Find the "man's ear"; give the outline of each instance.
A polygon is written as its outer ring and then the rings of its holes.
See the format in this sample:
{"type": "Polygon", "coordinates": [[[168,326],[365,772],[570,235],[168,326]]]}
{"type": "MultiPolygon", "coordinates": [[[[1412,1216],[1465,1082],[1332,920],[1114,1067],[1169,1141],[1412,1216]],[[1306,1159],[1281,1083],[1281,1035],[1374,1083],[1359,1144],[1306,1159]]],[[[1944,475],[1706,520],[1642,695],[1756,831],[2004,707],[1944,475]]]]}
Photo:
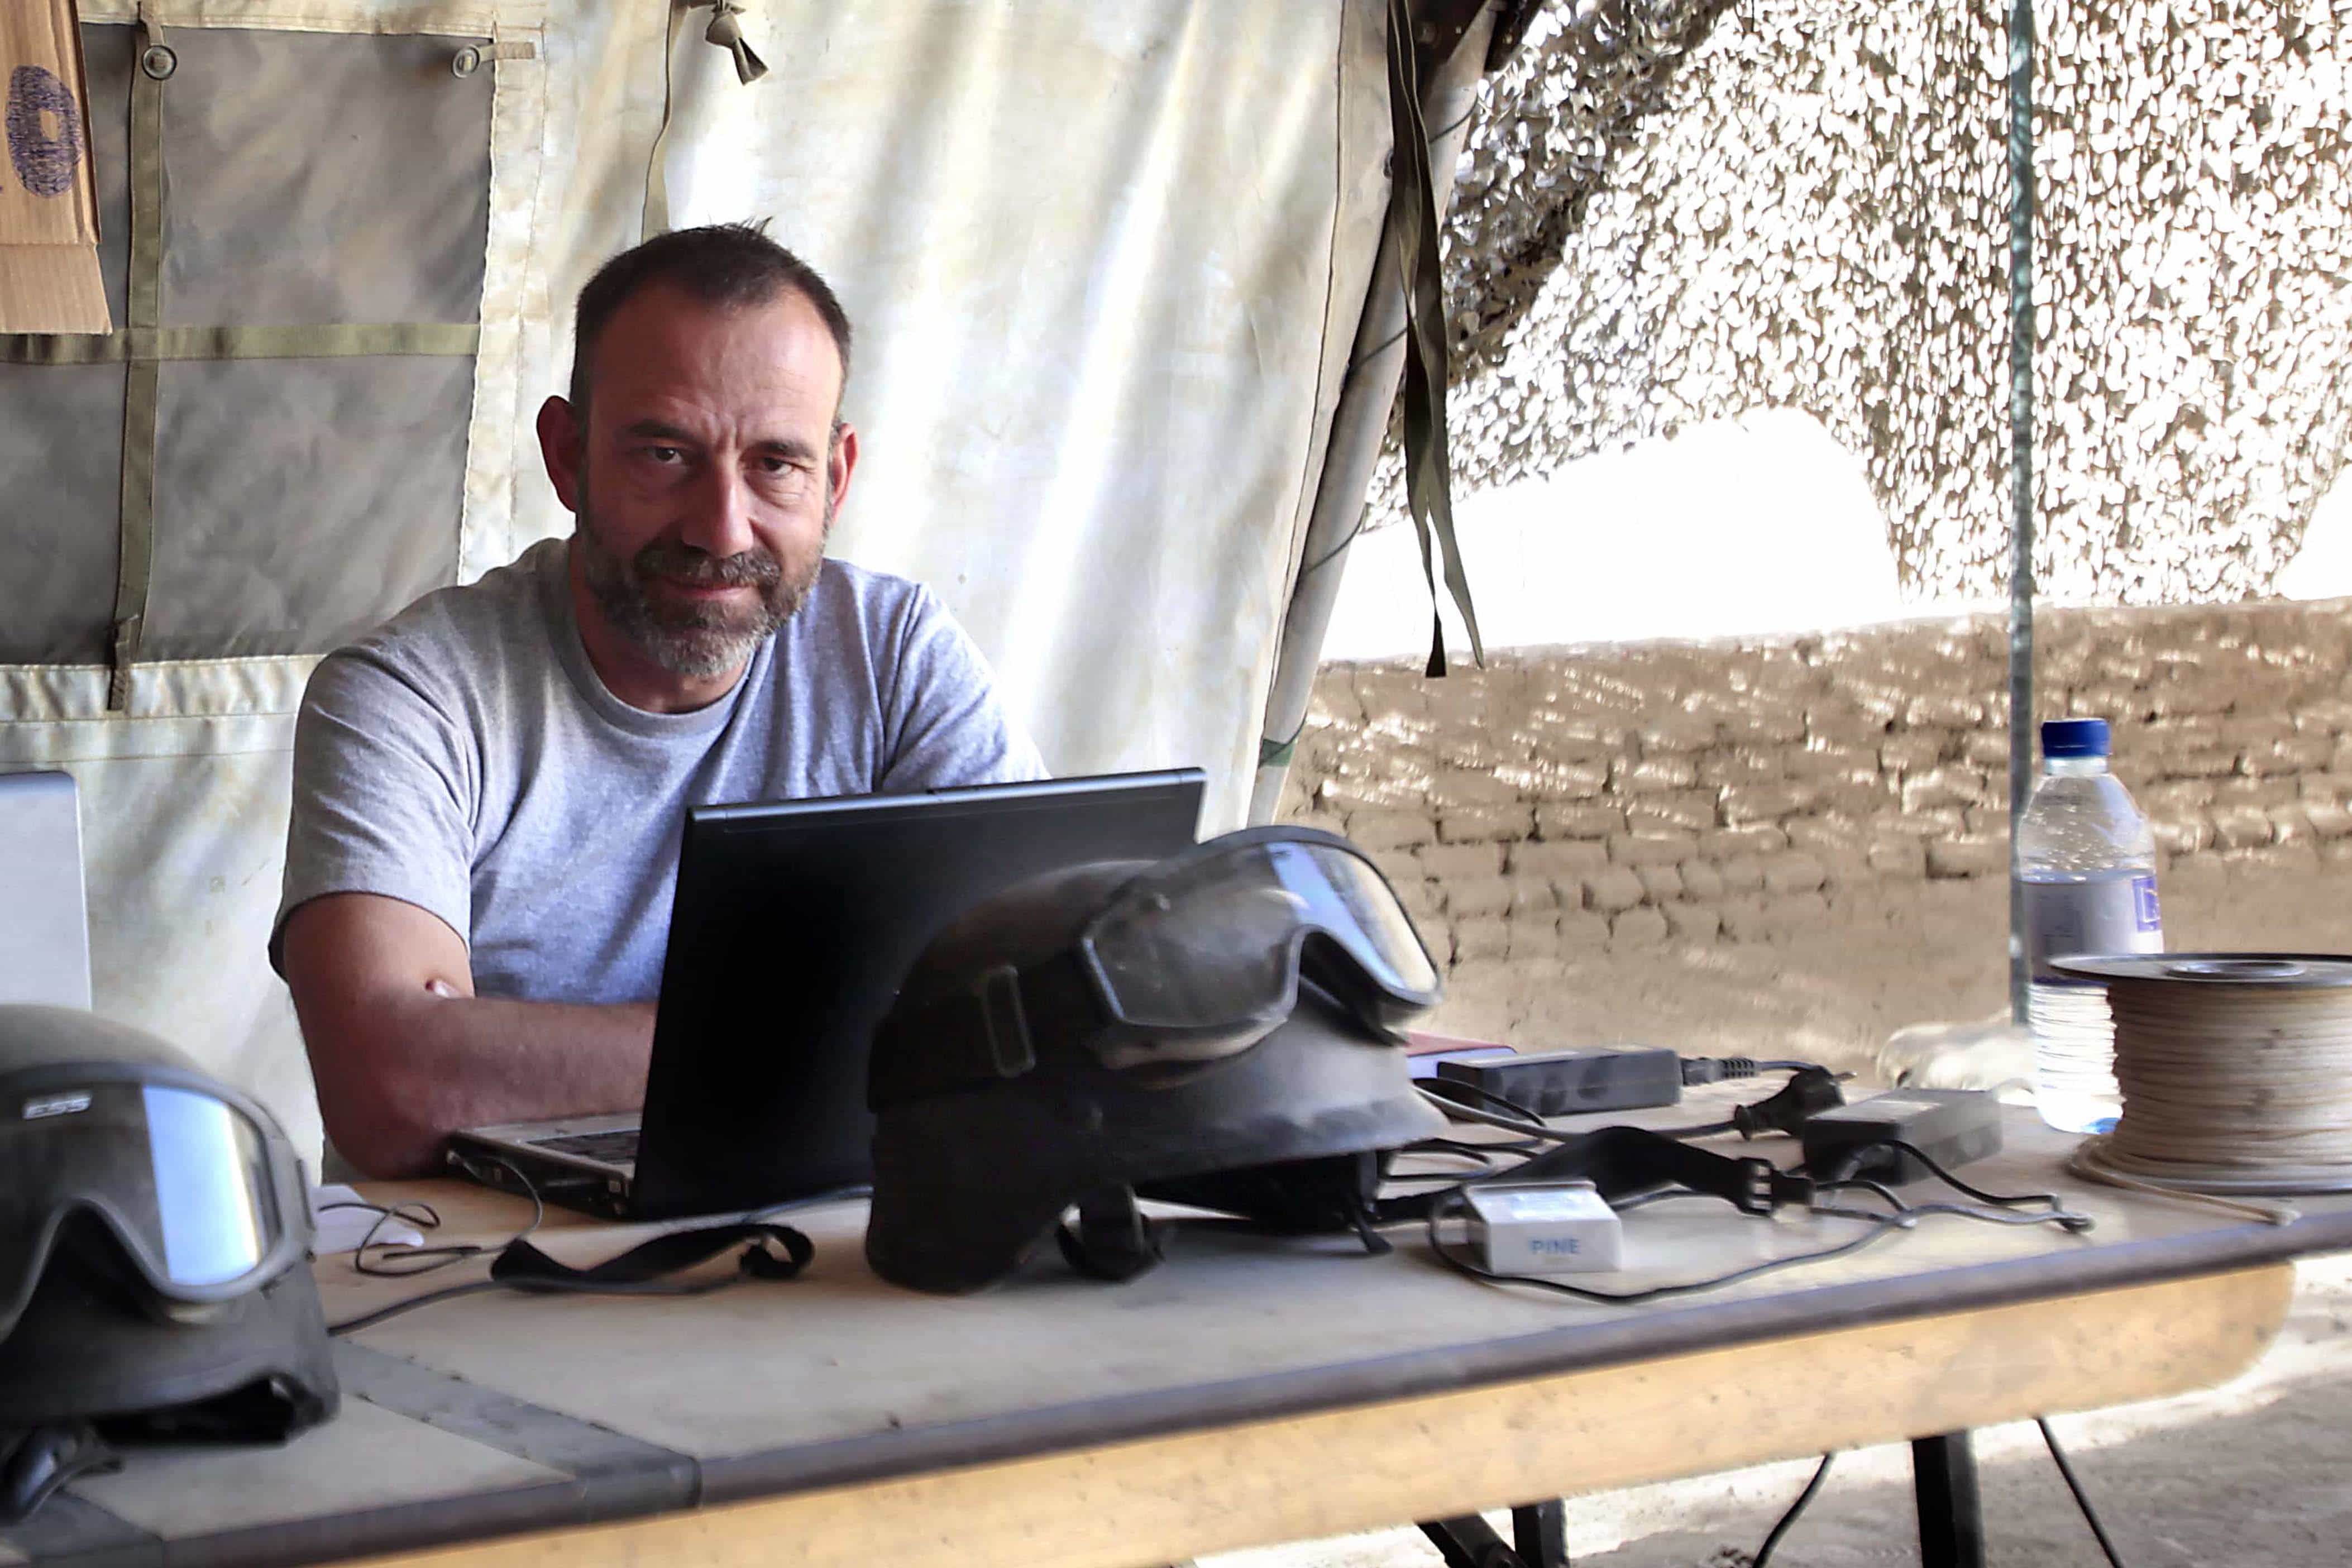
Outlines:
{"type": "Polygon", "coordinates": [[[577,410],[563,397],[551,395],[542,403],[536,418],[536,430],[546,472],[562,504],[575,514],[579,511],[580,478],[583,463],[585,432],[577,410]]]}
{"type": "Polygon", "coordinates": [[[831,510],[837,512],[845,500],[858,454],[858,437],[854,427],[844,421],[837,422],[828,454],[828,482],[831,510]]]}

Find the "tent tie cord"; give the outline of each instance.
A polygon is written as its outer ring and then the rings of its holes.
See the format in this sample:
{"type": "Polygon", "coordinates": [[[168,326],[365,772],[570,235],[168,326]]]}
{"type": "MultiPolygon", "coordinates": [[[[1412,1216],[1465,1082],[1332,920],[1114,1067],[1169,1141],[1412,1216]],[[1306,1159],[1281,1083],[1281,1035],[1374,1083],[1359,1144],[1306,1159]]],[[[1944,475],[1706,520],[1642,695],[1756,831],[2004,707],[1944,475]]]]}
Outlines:
{"type": "Polygon", "coordinates": [[[1422,113],[1419,66],[1408,0],[1389,0],[1387,46],[1392,147],[1391,192],[1385,241],[1396,247],[1407,331],[1402,391],[1407,509],[1415,526],[1432,604],[1432,637],[1427,675],[1444,676],[1446,663],[1437,587],[1440,573],[1465,625],[1475,662],[1485,667],[1483,641],[1455,538],[1447,417],[1448,348],[1429,133],[1422,113]]]}
{"type": "Polygon", "coordinates": [[[740,17],[748,12],[745,0],[670,0],[663,59],[663,109],[659,126],[648,154],[641,216],[641,239],[649,239],[670,229],[670,218],[665,164],[667,142],[674,112],[674,63],[680,24],[688,11],[707,7],[714,13],[703,34],[706,43],[730,50],[740,82],[747,86],[764,77],[770,68],[744,38],[740,17]]]}
{"type": "MultiPolygon", "coordinates": [[[[1372,509],[1368,501],[1345,536],[1320,554],[1302,566],[1297,575],[1301,580],[1324,567],[1346,552],[1368,525],[1372,509]]],[[[1343,382],[1353,379],[1368,365],[1381,358],[1390,349],[1403,341],[1412,327],[1403,325],[1351,360],[1343,370],[1343,382]]],[[[1289,742],[1278,744],[1269,740],[1262,742],[1260,766],[1287,765],[1291,755],[1289,742]]],[[[1474,108],[1427,136],[1426,141],[1433,146],[1474,118],[1477,110],[1474,108]]]]}
{"type": "Polygon", "coordinates": [[[742,0],[692,0],[693,5],[709,3],[715,13],[704,34],[706,43],[728,49],[733,58],[740,82],[747,86],[767,74],[768,67],[744,39],[738,17],[748,10],[742,0]]]}

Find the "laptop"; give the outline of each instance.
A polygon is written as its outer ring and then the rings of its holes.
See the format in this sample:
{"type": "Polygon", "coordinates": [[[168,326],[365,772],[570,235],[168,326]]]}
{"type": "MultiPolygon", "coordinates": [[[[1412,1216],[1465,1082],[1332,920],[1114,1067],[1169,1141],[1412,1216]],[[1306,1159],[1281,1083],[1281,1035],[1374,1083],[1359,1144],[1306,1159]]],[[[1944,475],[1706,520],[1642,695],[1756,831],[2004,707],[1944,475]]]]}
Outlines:
{"type": "Polygon", "coordinates": [[[1199,769],[946,788],[922,795],[857,796],[689,808],[686,817],[643,1114],[477,1128],[452,1135],[447,1161],[460,1173],[514,1191],[527,1182],[551,1203],[638,1220],[756,1209],[868,1184],[873,1119],[866,1104],[869,1042],[900,981],[934,934],[979,899],[1047,870],[1096,859],[1160,858],[1194,842],[1205,778],[1199,769]]]}
{"type": "Polygon", "coordinates": [[[0,1003],[34,1003],[88,1009],[92,1000],[84,873],[75,779],[64,771],[0,773],[0,885],[6,892],[0,900],[0,1003]]]}

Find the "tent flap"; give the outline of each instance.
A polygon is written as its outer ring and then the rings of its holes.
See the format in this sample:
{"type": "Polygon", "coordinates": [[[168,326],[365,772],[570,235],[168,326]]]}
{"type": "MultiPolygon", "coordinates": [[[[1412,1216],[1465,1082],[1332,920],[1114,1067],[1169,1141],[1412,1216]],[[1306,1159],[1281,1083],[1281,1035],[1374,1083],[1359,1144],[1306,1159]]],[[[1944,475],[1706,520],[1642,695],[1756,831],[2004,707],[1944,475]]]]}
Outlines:
{"type": "MultiPolygon", "coordinates": [[[[164,89],[170,223],[160,336],[97,363],[0,363],[0,474],[76,520],[6,566],[38,585],[37,626],[1,628],[0,767],[65,763],[83,784],[102,1010],[152,1023],[259,1090],[299,1129],[316,1127],[289,1013],[262,952],[282,848],[289,719],[315,654],[430,584],[471,578],[572,524],[541,476],[531,418],[569,372],[569,304],[595,266],[637,240],[665,89],[665,5],[550,6],[530,0],[169,0],[150,7],[185,63],[164,89]],[[29,376],[119,432],[125,363],[134,351],[160,363],[153,610],[124,716],[104,707],[120,455],[97,440],[49,462],[8,399],[29,376]],[[470,353],[254,357],[254,338],[219,337],[235,356],[182,361],[173,331],[322,325],[479,327],[470,353]],[[205,72],[234,58],[254,72],[299,57],[341,101],[310,121],[297,79],[200,118],[205,72]],[[252,164],[193,172],[243,135],[268,142],[252,164]],[[460,45],[513,44],[470,78],[449,68],[460,45]]],[[[1375,0],[760,0],[733,17],[769,72],[749,84],[695,16],[678,31],[663,173],[674,224],[756,218],[835,282],[859,335],[845,415],[861,430],[863,459],[831,544],[840,557],[929,583],[972,634],[1057,773],[1202,764],[1213,778],[1208,831],[1243,820],[1277,627],[1384,209],[1381,9],[1375,0]]],[[[129,22],[127,0],[83,0],[85,22],[129,22]]],[[[124,180],[119,117],[106,157],[124,180]]],[[[19,520],[0,552],[37,537],[19,520]]]]}
{"type": "Polygon", "coordinates": [[[31,335],[1,340],[0,462],[43,501],[0,539],[0,570],[40,590],[0,631],[0,663],[32,664],[315,654],[347,639],[429,588],[454,580],[488,200],[491,84],[451,70],[458,38],[187,27],[157,32],[160,70],[142,30],[98,24],[84,27],[106,286],[119,330],[106,338],[31,335]]]}

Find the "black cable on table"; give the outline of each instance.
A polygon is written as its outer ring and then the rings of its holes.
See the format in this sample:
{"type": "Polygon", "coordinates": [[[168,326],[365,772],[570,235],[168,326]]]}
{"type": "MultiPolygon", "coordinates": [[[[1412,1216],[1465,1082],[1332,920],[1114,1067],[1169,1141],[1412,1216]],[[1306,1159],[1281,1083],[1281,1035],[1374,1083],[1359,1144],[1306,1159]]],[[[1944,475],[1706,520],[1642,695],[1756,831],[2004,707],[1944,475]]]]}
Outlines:
{"type": "Polygon", "coordinates": [[[427,1292],[395,1302],[360,1316],[327,1326],[326,1332],[331,1337],[340,1337],[366,1329],[413,1310],[468,1295],[506,1289],[502,1281],[481,1279],[427,1292]]]}
{"type": "MultiPolygon", "coordinates": [[[[527,1279],[483,1279],[423,1293],[326,1327],[328,1335],[339,1337],[363,1330],[406,1312],[455,1299],[494,1290],[592,1295],[697,1296],[728,1287],[749,1276],[740,1272],[704,1281],[673,1282],[659,1280],[572,1280],[534,1275],[527,1279]]],[[[428,1272],[470,1257],[495,1252],[501,1255],[536,1232],[545,1219],[546,1206],[537,1187],[525,1172],[497,1155],[479,1156],[505,1168],[520,1183],[535,1209],[530,1222],[496,1248],[475,1244],[435,1249],[454,1255],[416,1268],[389,1269],[363,1268],[355,1253],[354,1270],[376,1276],[396,1278],[428,1272]]],[[[838,1189],[778,1204],[756,1212],[754,1221],[796,1207],[805,1207],[871,1190],[864,1187],[838,1189]]],[[[327,1205],[381,1209],[362,1250],[401,1205],[383,1206],[364,1204],[327,1205]]],[[[438,1215],[426,1205],[419,1205],[433,1225],[439,1225],[438,1215]]]]}
{"type": "MultiPolygon", "coordinates": [[[[425,1249],[446,1255],[419,1267],[389,1269],[367,1264],[366,1252],[383,1226],[396,1215],[423,1228],[437,1228],[441,1222],[437,1212],[430,1204],[376,1205],[364,1203],[330,1205],[325,1207],[356,1207],[379,1209],[378,1218],[353,1254],[353,1271],[379,1278],[399,1278],[431,1272],[473,1257],[488,1254],[535,1234],[545,1219],[546,1208],[536,1185],[523,1171],[501,1156],[485,1153],[480,1157],[502,1167],[515,1177],[534,1206],[531,1221],[496,1249],[478,1243],[425,1249]],[[401,1214],[402,1209],[422,1210],[423,1223],[414,1213],[401,1214]]],[[[483,1279],[420,1294],[327,1327],[330,1337],[358,1331],[410,1310],[460,1297],[507,1288],[503,1280],[483,1279]]],[[[459,1155],[461,1164],[471,1157],[459,1155]]]]}
{"type": "Polygon", "coordinates": [[[1577,1135],[1552,1130],[1539,1113],[1528,1106],[1507,1096],[1465,1080],[1440,1078],[1419,1080],[1414,1085],[1425,1098],[1433,1100],[1446,1113],[1514,1131],[1540,1141],[1561,1142],[1577,1135]],[[1485,1110],[1462,1102],[1461,1095],[1468,1095],[1494,1109],[1485,1110]]]}
{"type": "MultiPolygon", "coordinates": [[[[2064,1210],[2022,1213],[2005,1208],[1943,1202],[1913,1203],[1904,1199],[1877,1182],[1864,1178],[1819,1184],[1815,1191],[1825,1194],[1854,1189],[1865,1190],[1889,1202],[1891,1217],[1913,1219],[1933,1215],[1952,1215],[1990,1224],[2019,1226],[2055,1224],[2067,1230],[2088,1229],[2087,1218],[2064,1210]]],[[[1855,1215],[1864,1210],[1832,1209],[1816,1204],[1814,1212],[1855,1215]]]]}
{"type": "Polygon", "coordinates": [[[1527,1154],[1545,1148],[1544,1142],[1531,1137],[1474,1142],[1438,1135],[1404,1145],[1401,1152],[1431,1152],[1454,1154],[1467,1158],[1480,1158],[1491,1163],[1497,1154],[1527,1154]]]}
{"type": "Polygon", "coordinates": [[[1693,1127],[1658,1128],[1662,1135],[1677,1139],[1697,1139],[1716,1136],[1736,1131],[1738,1127],[1736,1121],[1726,1120],[1693,1127]]]}
{"type": "MultiPolygon", "coordinates": [[[[1771,1259],[1717,1277],[1626,1292],[1598,1291],[1546,1276],[1503,1273],[1486,1269],[1448,1247],[1439,1237],[1438,1225],[1466,1201],[1466,1190],[1478,1177],[1433,1196],[1423,1216],[1430,1248],[1449,1268],[1489,1283],[1526,1285],[1586,1300],[1626,1304],[1712,1289],[1782,1268],[1832,1258],[1857,1250],[1891,1231],[1912,1229],[1921,1219],[1946,1215],[2011,1226],[2054,1224],[2074,1234],[2092,1228],[2091,1217],[2059,1207],[2055,1194],[2039,1194],[2012,1196],[1991,1194],[1960,1182],[1929,1157],[1918,1154],[1933,1173],[1948,1184],[1983,1202],[1985,1206],[1945,1202],[1913,1204],[1879,1181],[1855,1177],[1821,1183],[1814,1189],[1819,1195],[1850,1190],[1866,1192],[1886,1202],[1888,1212],[1813,1202],[1809,1212],[1820,1216],[1853,1220],[1871,1227],[1849,1242],[1795,1256],[1771,1259]],[[2018,1212],[2014,1205],[2047,1205],[2041,1212],[2018,1212]]],[[[1672,1188],[1657,1193],[1617,1200],[1610,1205],[1620,1213],[1666,1198],[1706,1195],[1672,1188]]],[[[1895,1147],[1918,1155],[1914,1146],[1891,1140],[1861,1148],[1895,1147]]]]}
{"type": "MultiPolygon", "coordinates": [[[[436,1246],[381,1244],[376,1240],[385,1226],[397,1218],[423,1231],[436,1230],[443,1223],[436,1206],[422,1200],[408,1200],[383,1206],[361,1200],[344,1200],[320,1205],[319,1213],[353,1209],[371,1211],[377,1216],[352,1254],[353,1272],[375,1278],[406,1278],[426,1274],[499,1249],[481,1244],[464,1243],[436,1246]],[[384,1246],[388,1257],[370,1261],[370,1249],[384,1246]],[[402,1267],[384,1267],[389,1257],[402,1259],[402,1267]]],[[[509,1242],[528,1237],[539,1229],[545,1219],[545,1205],[534,1184],[512,1163],[492,1153],[480,1156],[504,1168],[520,1181],[534,1206],[533,1218],[509,1242]]]]}
{"type": "Polygon", "coordinates": [[[1788,1268],[1831,1259],[1854,1252],[1906,1225],[1900,1216],[1882,1215],[1858,1210],[1834,1212],[1833,1217],[1853,1218],[1868,1226],[1860,1235],[1845,1242],[1805,1253],[1768,1259],[1717,1276],[1697,1280],[1671,1283],[1628,1292],[1610,1292],[1591,1289],[1545,1276],[1504,1273],[1489,1270],[1454,1251],[1443,1242],[1438,1232],[1439,1222],[1450,1214],[1446,1200],[1462,1201],[1460,1189],[1440,1195],[1425,1217],[1426,1237],[1430,1248],[1443,1263],[1465,1276],[1490,1283],[1524,1285],[1602,1304],[1630,1304],[1710,1290],[1788,1268]]]}
{"type": "Polygon", "coordinates": [[[2055,1193],[2037,1193],[2010,1195],[1996,1194],[1976,1187],[1960,1179],[1926,1152],[1904,1139],[1886,1138],[1841,1150],[1840,1171],[1825,1173],[1843,1179],[1861,1163],[1863,1157],[1874,1151],[1892,1150],[1914,1158],[1935,1177],[1954,1189],[1981,1203],[2005,1206],[2039,1203],[2053,1212],[2060,1212],[2060,1199],[2055,1193]]]}

